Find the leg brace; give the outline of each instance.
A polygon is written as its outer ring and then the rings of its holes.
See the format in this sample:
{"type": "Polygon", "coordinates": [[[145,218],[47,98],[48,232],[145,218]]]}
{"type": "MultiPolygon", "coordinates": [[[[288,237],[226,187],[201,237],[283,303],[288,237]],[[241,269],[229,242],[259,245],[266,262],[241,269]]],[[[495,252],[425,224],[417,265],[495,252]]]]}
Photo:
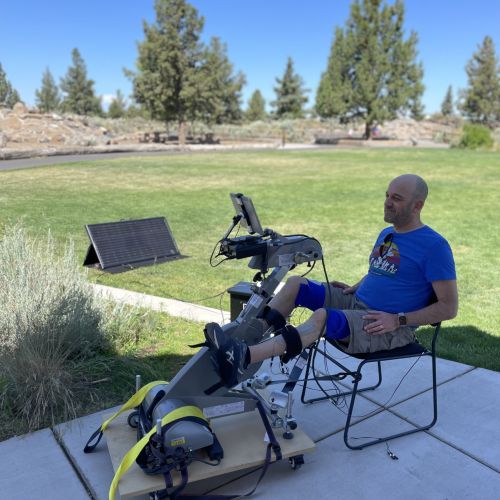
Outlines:
{"type": "Polygon", "coordinates": [[[287,325],[279,332],[282,336],[285,342],[286,346],[286,351],[281,357],[282,362],[286,364],[293,358],[301,353],[303,349],[300,335],[297,329],[291,325],[287,325]]]}
{"type": "Polygon", "coordinates": [[[263,311],[258,317],[259,319],[263,319],[267,322],[269,326],[273,327],[275,331],[277,331],[282,328],[286,326],[286,321],[282,314],[278,311],[266,305],[263,311]]]}

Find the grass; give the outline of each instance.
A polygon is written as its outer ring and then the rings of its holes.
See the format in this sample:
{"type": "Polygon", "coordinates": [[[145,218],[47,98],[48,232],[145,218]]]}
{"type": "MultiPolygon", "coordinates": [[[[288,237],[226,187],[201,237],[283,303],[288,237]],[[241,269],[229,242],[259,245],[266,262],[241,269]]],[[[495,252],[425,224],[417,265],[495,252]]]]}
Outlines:
{"type": "MultiPolygon", "coordinates": [[[[396,175],[407,172],[417,173],[429,181],[430,195],[423,213],[423,220],[447,237],[455,253],[460,297],[460,310],[456,319],[445,323],[439,344],[440,355],[457,361],[500,371],[500,296],[499,292],[500,258],[498,250],[499,218],[500,154],[457,150],[391,149],[360,150],[289,151],[201,154],[99,161],[0,173],[0,224],[8,224],[22,220],[32,233],[42,235],[50,228],[54,238],[62,243],[68,237],[74,238],[77,256],[83,261],[88,243],[84,224],[158,216],[166,216],[181,252],[189,258],[114,275],[91,271],[89,279],[102,284],[219,307],[219,298],[211,298],[239,281],[252,279],[254,272],[246,267],[247,261],[230,261],[216,268],[209,267],[208,259],[215,244],[229,225],[233,214],[228,192],[242,192],[252,197],[263,224],[281,233],[306,233],[319,239],[323,245],[329,277],[350,283],[356,281],[366,272],[368,255],[376,235],[385,224],[382,219],[382,205],[387,184],[396,175]]],[[[318,266],[309,276],[321,280],[322,273],[318,266]]],[[[175,353],[176,348],[166,345],[165,355],[175,353]]],[[[226,310],[229,305],[227,296],[221,304],[226,310]]],[[[145,351],[156,348],[144,346],[145,351]]]]}
{"type": "MultiPolygon", "coordinates": [[[[58,372],[40,362],[43,359],[30,359],[32,364],[38,361],[39,365],[37,372],[53,376],[50,380],[51,384],[61,386],[66,382],[63,397],[57,393],[53,393],[52,405],[44,413],[39,410],[36,423],[33,418],[33,406],[26,400],[20,401],[10,397],[11,405],[5,403],[2,408],[3,419],[0,423],[0,441],[21,434],[115,406],[126,401],[134,391],[136,374],[140,374],[144,381],[161,380],[170,380],[195,352],[187,345],[202,341],[202,324],[147,311],[133,310],[126,313],[136,315],[137,323],[127,321],[129,328],[127,334],[111,340],[115,341],[103,351],[89,358],[67,363],[55,363],[63,375],[68,374],[67,380],[58,372]],[[19,411],[24,407],[25,412],[19,411]]],[[[33,378],[27,379],[32,388],[39,387],[35,402],[40,406],[40,398],[46,398],[48,391],[39,378],[36,382],[33,378]]],[[[0,375],[0,388],[5,384],[0,375]]],[[[23,359],[16,361],[21,368],[23,359]]],[[[26,391],[22,390],[18,393],[22,396],[26,391]]]]}
{"type": "Polygon", "coordinates": [[[186,344],[200,341],[201,326],[148,311],[108,302],[95,295],[86,278],[85,274],[75,261],[72,245],[67,245],[62,255],[57,255],[50,234],[44,239],[29,238],[22,226],[7,227],[0,239],[0,320],[0,406],[3,418],[0,424],[0,439],[66,421],[91,411],[109,407],[120,402],[132,391],[134,374],[139,373],[147,379],[171,378],[191,354],[186,344]]]}

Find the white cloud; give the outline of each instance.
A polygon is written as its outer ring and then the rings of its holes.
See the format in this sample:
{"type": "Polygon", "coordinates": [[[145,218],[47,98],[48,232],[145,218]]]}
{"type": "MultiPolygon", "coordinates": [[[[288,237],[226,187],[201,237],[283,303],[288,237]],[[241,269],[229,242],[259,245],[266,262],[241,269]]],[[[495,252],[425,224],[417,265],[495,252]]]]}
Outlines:
{"type": "Polygon", "coordinates": [[[111,103],[115,98],[116,96],[113,94],[105,94],[100,96],[102,104],[105,106],[111,104],[111,103]]]}

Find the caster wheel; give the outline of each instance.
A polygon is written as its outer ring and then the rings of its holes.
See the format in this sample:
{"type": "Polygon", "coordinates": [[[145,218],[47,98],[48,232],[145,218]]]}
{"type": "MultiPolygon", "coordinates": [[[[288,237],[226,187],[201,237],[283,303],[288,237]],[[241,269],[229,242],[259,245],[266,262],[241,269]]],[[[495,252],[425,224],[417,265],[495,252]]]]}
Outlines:
{"type": "Polygon", "coordinates": [[[139,415],[137,411],[135,411],[130,414],[129,415],[127,419],[128,425],[133,428],[137,428],[139,423],[139,415]]]}
{"type": "Polygon", "coordinates": [[[303,455],[297,455],[299,456],[294,456],[289,458],[289,463],[292,470],[298,470],[304,464],[304,460],[303,455]]]}

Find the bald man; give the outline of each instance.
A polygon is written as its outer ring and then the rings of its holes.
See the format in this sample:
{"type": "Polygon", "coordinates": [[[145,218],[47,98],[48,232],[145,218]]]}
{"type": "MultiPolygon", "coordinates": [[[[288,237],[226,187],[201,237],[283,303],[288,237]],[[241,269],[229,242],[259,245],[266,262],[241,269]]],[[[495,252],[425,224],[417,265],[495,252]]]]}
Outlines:
{"type": "Polygon", "coordinates": [[[263,329],[279,334],[264,342],[251,346],[226,334],[216,323],[206,325],[205,334],[218,372],[227,388],[236,385],[248,365],[278,355],[286,363],[323,334],[328,339],[340,342],[348,353],[364,353],[401,347],[413,341],[415,327],[451,319],[457,315],[458,299],[454,260],[448,241],[420,220],[428,191],[425,181],[417,175],[405,174],[391,181],[386,192],[384,207],[384,220],[392,225],[380,232],[370,256],[368,273],[353,287],[337,281],[327,284],[296,276],[289,278],[282,290],[270,302],[262,316],[263,329]],[[299,305],[314,311],[308,320],[297,327],[286,324],[285,318],[299,305]]]}

